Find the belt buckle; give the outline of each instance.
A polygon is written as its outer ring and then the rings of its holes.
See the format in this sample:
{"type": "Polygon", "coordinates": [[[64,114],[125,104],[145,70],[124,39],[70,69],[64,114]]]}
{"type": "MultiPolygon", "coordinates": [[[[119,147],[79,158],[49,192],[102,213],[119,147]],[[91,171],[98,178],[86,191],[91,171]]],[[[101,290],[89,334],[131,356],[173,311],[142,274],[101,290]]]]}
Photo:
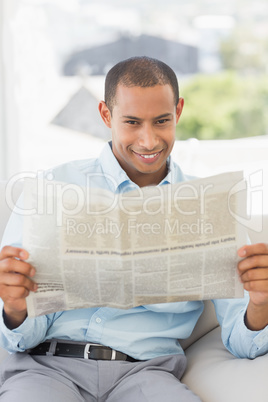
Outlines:
{"type": "Polygon", "coordinates": [[[89,343],[85,345],[84,352],[84,359],[89,359],[90,349],[90,348],[92,344],[89,343]]]}
{"type": "MultiPolygon", "coordinates": [[[[101,347],[101,345],[96,344],[92,343],[88,343],[85,345],[84,352],[84,359],[89,359],[90,351],[91,346],[101,347]]],[[[111,359],[109,360],[115,360],[116,358],[116,352],[117,354],[116,350],[112,349],[111,350],[111,359]]]]}

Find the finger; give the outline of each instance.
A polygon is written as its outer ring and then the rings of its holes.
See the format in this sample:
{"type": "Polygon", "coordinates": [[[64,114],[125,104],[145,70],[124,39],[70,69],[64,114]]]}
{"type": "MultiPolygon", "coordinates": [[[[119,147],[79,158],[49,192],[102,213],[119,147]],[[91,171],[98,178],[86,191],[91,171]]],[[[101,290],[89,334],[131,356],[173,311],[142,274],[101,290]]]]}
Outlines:
{"type": "Polygon", "coordinates": [[[268,244],[264,243],[255,243],[257,244],[250,245],[246,245],[242,247],[238,250],[238,255],[243,258],[254,255],[261,255],[259,254],[267,255],[268,253],[268,244]]]}
{"type": "Polygon", "coordinates": [[[6,273],[2,280],[2,285],[10,287],[10,288],[15,287],[22,287],[30,291],[36,291],[37,289],[37,284],[30,279],[24,275],[13,273],[6,273]]]}
{"type": "Polygon", "coordinates": [[[240,276],[242,282],[244,283],[254,281],[268,281],[268,269],[262,268],[258,268],[260,269],[252,269],[247,271],[240,276]]]}
{"type": "Polygon", "coordinates": [[[22,287],[16,286],[18,287],[12,287],[6,286],[6,288],[2,290],[2,298],[5,304],[6,303],[10,303],[8,304],[15,303],[13,302],[21,299],[24,299],[29,295],[30,291],[31,290],[24,288],[26,287],[22,287]]]}
{"type": "Polygon", "coordinates": [[[25,260],[29,257],[29,253],[25,250],[21,248],[10,246],[4,246],[1,251],[0,254],[0,260],[1,260],[8,257],[19,258],[17,259],[25,260]]]}
{"type": "Polygon", "coordinates": [[[6,273],[13,272],[25,275],[31,277],[35,276],[36,271],[34,267],[30,264],[24,261],[19,260],[15,258],[8,257],[0,261],[0,271],[6,273]]]}
{"type": "Polygon", "coordinates": [[[268,255],[252,255],[254,256],[250,256],[244,259],[238,263],[238,270],[240,273],[241,274],[249,269],[258,268],[268,267],[268,255]]]}
{"type": "Polygon", "coordinates": [[[243,284],[245,290],[249,292],[257,292],[264,293],[268,294],[268,280],[260,280],[256,281],[252,281],[246,282],[243,284]]]}

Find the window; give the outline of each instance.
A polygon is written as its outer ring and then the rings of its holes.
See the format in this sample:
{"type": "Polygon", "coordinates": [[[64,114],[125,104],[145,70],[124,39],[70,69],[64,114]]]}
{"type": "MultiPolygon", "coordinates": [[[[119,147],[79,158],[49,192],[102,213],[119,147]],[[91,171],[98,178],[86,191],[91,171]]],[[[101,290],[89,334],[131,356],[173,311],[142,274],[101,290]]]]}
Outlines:
{"type": "Polygon", "coordinates": [[[10,27],[7,21],[12,20],[14,10],[11,3],[5,2],[0,2],[0,135],[0,179],[5,178],[16,172],[19,166],[18,162],[19,158],[19,148],[18,143],[19,137],[18,110],[16,100],[17,74],[16,76],[15,65],[13,56],[14,42],[10,27]]]}

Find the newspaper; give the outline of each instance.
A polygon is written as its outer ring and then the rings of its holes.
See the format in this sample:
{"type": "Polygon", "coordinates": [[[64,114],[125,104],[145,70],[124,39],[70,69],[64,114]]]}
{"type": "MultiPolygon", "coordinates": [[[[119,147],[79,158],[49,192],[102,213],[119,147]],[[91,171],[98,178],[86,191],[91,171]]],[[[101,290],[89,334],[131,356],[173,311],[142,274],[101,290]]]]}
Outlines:
{"type": "Polygon", "coordinates": [[[38,284],[38,291],[27,296],[28,316],[33,317],[65,310],[104,306],[125,309],[140,305],[221,298],[243,297],[243,287],[239,280],[236,269],[238,260],[237,249],[246,243],[246,234],[241,221],[246,215],[246,198],[244,181],[242,172],[234,172],[182,183],[147,187],[121,194],[115,194],[106,190],[44,180],[40,178],[26,180],[24,191],[24,217],[23,246],[30,254],[29,262],[37,269],[35,279],[38,284]]]}

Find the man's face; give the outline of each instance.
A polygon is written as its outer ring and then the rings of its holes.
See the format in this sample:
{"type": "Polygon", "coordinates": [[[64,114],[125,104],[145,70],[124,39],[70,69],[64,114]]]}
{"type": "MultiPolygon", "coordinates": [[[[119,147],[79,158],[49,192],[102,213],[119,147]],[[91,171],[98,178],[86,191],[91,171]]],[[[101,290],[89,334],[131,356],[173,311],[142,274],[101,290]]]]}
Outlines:
{"type": "Polygon", "coordinates": [[[119,163],[131,180],[140,186],[153,185],[157,184],[167,175],[166,161],[173,147],[175,139],[175,128],[180,116],[183,106],[183,99],[181,98],[177,106],[174,105],[174,95],[170,85],[160,85],[145,88],[139,87],[126,87],[120,84],[117,89],[115,105],[111,115],[104,102],[101,102],[99,109],[105,124],[112,129],[112,150],[119,163]]]}

